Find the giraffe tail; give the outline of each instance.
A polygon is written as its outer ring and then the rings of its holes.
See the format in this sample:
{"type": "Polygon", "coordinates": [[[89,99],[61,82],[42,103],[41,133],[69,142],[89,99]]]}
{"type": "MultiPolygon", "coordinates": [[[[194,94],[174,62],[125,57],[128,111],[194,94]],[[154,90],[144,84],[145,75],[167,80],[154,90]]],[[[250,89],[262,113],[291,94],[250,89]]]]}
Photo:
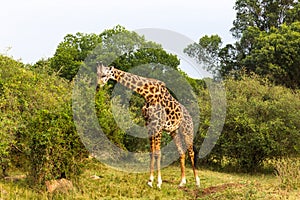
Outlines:
{"type": "Polygon", "coordinates": [[[199,152],[196,147],[197,146],[193,145],[194,157],[194,164],[197,169],[197,164],[199,157],[199,152]]]}

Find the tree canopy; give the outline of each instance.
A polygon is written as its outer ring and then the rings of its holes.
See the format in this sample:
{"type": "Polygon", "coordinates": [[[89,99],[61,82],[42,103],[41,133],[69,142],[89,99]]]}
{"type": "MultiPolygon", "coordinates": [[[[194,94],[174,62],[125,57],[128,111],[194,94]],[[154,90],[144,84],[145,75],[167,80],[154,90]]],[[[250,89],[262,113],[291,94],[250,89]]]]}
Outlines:
{"type": "Polygon", "coordinates": [[[300,21],[299,8],[299,4],[298,0],[271,0],[273,1],[267,0],[237,0],[234,7],[237,12],[236,18],[233,22],[233,28],[231,28],[231,31],[235,37],[239,38],[243,36],[244,31],[246,31],[248,27],[257,27],[261,31],[270,31],[272,27],[277,28],[282,24],[287,23],[285,24],[290,24],[295,21],[300,21]]]}
{"type": "Polygon", "coordinates": [[[59,44],[54,55],[50,60],[50,67],[61,76],[71,81],[77,73],[79,68],[84,62],[87,59],[92,60],[96,60],[104,62],[108,62],[107,65],[113,65],[119,69],[127,71],[132,67],[143,64],[152,63],[157,63],[164,64],[175,69],[179,66],[179,61],[176,56],[168,53],[158,44],[150,41],[146,41],[145,38],[132,31],[129,31],[119,25],[111,29],[105,30],[99,34],[85,34],[83,33],[69,34],[64,37],[64,41],[59,44]],[[95,56],[95,59],[90,57],[95,56]]]}
{"type": "Polygon", "coordinates": [[[234,71],[239,71],[244,69],[249,73],[254,72],[262,76],[268,77],[277,84],[280,84],[292,88],[300,88],[300,66],[299,62],[300,56],[299,52],[300,42],[300,31],[299,27],[300,17],[300,1],[288,0],[283,1],[279,0],[270,1],[264,0],[257,0],[253,1],[247,0],[237,0],[234,8],[237,11],[236,18],[233,23],[232,34],[237,40],[234,44],[227,44],[222,47],[222,40],[218,35],[206,36],[200,38],[199,42],[188,46],[185,51],[188,55],[194,58],[199,62],[205,62],[208,69],[213,71],[218,76],[228,76],[234,71]]]}
{"type": "Polygon", "coordinates": [[[273,81],[278,84],[284,85],[289,87],[294,88],[300,87],[300,22],[295,22],[290,25],[283,24],[278,28],[271,28],[269,32],[260,31],[254,27],[248,28],[249,37],[255,37],[254,40],[251,51],[241,62],[245,68],[255,72],[260,75],[268,77],[273,81]]]}

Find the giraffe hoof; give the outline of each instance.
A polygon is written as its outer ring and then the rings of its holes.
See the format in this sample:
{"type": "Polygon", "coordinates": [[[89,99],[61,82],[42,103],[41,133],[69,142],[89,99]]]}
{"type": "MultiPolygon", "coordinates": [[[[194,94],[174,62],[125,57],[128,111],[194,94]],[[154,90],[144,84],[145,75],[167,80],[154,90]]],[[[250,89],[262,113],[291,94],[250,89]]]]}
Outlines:
{"type": "Polygon", "coordinates": [[[157,186],[158,189],[161,189],[162,181],[163,180],[159,177],[158,179],[157,186]]]}
{"type": "Polygon", "coordinates": [[[198,176],[196,179],[196,187],[200,188],[200,178],[198,176]]]}
{"type": "Polygon", "coordinates": [[[185,184],[181,183],[180,183],[178,187],[185,187],[185,184]]]}
{"type": "Polygon", "coordinates": [[[147,185],[152,188],[153,186],[152,187],[152,183],[153,182],[149,181],[148,180],[147,185]]]}
{"type": "Polygon", "coordinates": [[[184,179],[186,178],[182,179],[179,185],[179,187],[184,187],[186,184],[186,179],[184,179]]]}
{"type": "Polygon", "coordinates": [[[157,188],[160,189],[161,189],[161,184],[157,184],[157,188]]]}
{"type": "Polygon", "coordinates": [[[183,187],[187,184],[185,182],[181,182],[179,185],[179,187],[183,187]]]}

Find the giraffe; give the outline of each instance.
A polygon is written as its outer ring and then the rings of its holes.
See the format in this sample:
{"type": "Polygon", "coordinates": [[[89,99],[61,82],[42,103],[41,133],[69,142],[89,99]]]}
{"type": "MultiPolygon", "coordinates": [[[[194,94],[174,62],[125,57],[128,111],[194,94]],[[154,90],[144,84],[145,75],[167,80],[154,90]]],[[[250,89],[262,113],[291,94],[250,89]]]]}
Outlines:
{"type": "Polygon", "coordinates": [[[156,160],[157,170],[157,187],[161,189],[162,181],[160,168],[161,158],[161,152],[160,147],[162,132],[165,131],[171,135],[176,146],[180,156],[181,176],[181,180],[179,186],[182,187],[186,184],[185,167],[185,154],[184,147],[186,147],[190,157],[192,165],[196,186],[200,188],[200,182],[195,165],[194,159],[195,157],[193,147],[193,123],[192,118],[185,107],[176,100],[169,92],[164,82],[155,79],[143,77],[119,70],[111,66],[109,67],[102,64],[98,64],[97,69],[97,80],[100,87],[104,86],[108,80],[112,79],[143,96],[146,102],[142,109],[142,113],[146,121],[146,126],[148,130],[148,135],[150,142],[150,177],[147,183],[150,187],[153,187],[154,175],[154,166],[156,160]]]}

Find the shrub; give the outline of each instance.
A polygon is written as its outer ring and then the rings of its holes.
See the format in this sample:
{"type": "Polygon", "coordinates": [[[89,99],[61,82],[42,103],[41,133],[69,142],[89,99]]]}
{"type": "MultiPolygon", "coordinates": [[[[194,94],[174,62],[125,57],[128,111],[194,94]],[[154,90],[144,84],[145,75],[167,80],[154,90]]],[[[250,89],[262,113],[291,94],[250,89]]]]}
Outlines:
{"type": "Polygon", "coordinates": [[[64,177],[68,178],[72,178],[80,172],[80,167],[82,159],[87,155],[85,149],[76,133],[71,110],[71,91],[72,85],[64,80],[53,75],[49,76],[48,72],[41,69],[38,71],[30,70],[30,68],[7,57],[0,57],[0,67],[1,73],[0,82],[3,86],[2,92],[1,111],[1,123],[6,125],[5,127],[1,126],[0,133],[0,137],[4,136],[6,140],[1,141],[0,150],[2,167],[11,163],[29,173],[29,179],[36,185],[43,184],[45,180],[64,177]]]}
{"type": "Polygon", "coordinates": [[[253,171],[262,164],[265,159],[276,158],[286,155],[293,154],[291,155],[299,154],[299,145],[300,137],[299,132],[300,128],[300,124],[297,116],[300,116],[300,110],[299,93],[283,87],[273,85],[265,80],[254,75],[250,77],[244,77],[238,81],[231,79],[226,80],[228,110],[227,108],[227,117],[222,135],[219,142],[226,158],[232,159],[237,162],[238,167],[246,171],[253,171]]]}
{"type": "MultiPolygon", "coordinates": [[[[252,172],[262,167],[263,161],[288,155],[299,155],[300,151],[300,136],[299,132],[300,128],[300,123],[299,119],[300,113],[300,92],[279,86],[275,86],[266,80],[255,75],[249,76],[241,76],[240,80],[229,78],[225,80],[227,104],[226,119],[222,133],[213,150],[203,161],[220,165],[228,165],[235,166],[239,171],[252,172]]],[[[200,104],[202,123],[199,130],[202,141],[209,126],[210,115],[206,100],[202,96],[200,104]]]]}
{"type": "Polygon", "coordinates": [[[14,148],[16,143],[15,138],[15,134],[17,129],[20,125],[21,116],[20,118],[19,100],[11,89],[11,77],[20,70],[14,70],[16,65],[19,69],[23,64],[7,57],[0,55],[0,142],[0,164],[2,171],[0,172],[0,176],[7,176],[7,169],[11,164],[12,159],[11,159],[14,148]],[[10,69],[9,66],[13,66],[13,69],[10,69]]]}
{"type": "Polygon", "coordinates": [[[27,138],[26,145],[28,148],[27,152],[29,163],[29,175],[34,184],[41,184],[48,180],[64,178],[75,178],[80,173],[82,162],[86,156],[83,145],[81,143],[80,139],[76,133],[72,118],[70,106],[66,105],[59,108],[59,111],[53,110],[40,110],[36,116],[30,121],[28,130],[27,128],[25,132],[27,138]]]}

